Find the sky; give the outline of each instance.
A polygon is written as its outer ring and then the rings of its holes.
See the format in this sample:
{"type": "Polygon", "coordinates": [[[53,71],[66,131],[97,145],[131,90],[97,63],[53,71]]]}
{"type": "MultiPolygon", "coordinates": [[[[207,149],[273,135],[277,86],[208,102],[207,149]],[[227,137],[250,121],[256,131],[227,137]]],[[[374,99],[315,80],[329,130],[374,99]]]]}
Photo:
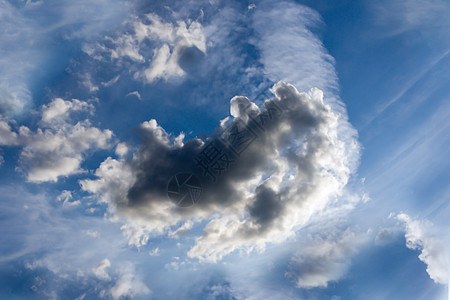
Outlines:
{"type": "Polygon", "coordinates": [[[450,20],[450,5],[446,0],[316,1],[252,1],[36,0],[0,0],[0,299],[424,299],[449,300],[450,190],[450,117],[450,20]]]}

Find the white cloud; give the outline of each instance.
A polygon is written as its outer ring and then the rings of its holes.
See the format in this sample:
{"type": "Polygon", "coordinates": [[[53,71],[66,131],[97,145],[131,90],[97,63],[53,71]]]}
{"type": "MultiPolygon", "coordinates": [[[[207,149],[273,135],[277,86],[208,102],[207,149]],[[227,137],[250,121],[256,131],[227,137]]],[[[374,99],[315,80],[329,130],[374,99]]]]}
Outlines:
{"type": "Polygon", "coordinates": [[[63,201],[63,206],[69,206],[67,207],[73,206],[77,206],[81,204],[82,203],[78,200],[74,201],[70,201],[73,197],[71,191],[65,190],[61,192],[61,193],[57,198],[58,201],[63,201]]]}
{"type": "Polygon", "coordinates": [[[134,91],[132,92],[131,92],[126,95],[127,97],[130,96],[134,96],[132,95],[136,96],[139,100],[142,100],[141,97],[140,93],[138,91],[134,91]]]}
{"type": "Polygon", "coordinates": [[[60,98],[54,98],[48,105],[44,105],[42,111],[42,122],[48,123],[57,122],[66,122],[69,117],[69,114],[76,111],[92,111],[94,108],[92,104],[76,99],[68,100],[64,100],[60,98]]]}
{"type": "Polygon", "coordinates": [[[3,82],[0,85],[0,114],[14,115],[19,114],[25,109],[27,105],[29,105],[32,99],[31,94],[27,88],[23,85],[19,84],[12,84],[8,85],[3,82]]]}
{"type": "MultiPolygon", "coordinates": [[[[2,31],[0,38],[1,51],[0,62],[0,114],[12,117],[21,114],[32,106],[32,92],[30,87],[37,83],[42,87],[41,76],[35,76],[40,68],[48,68],[49,59],[53,56],[54,47],[48,47],[54,40],[56,36],[64,38],[66,42],[74,38],[78,38],[82,40],[89,40],[113,25],[121,22],[128,11],[129,6],[121,1],[110,1],[102,0],[93,2],[84,0],[75,2],[62,0],[55,3],[44,1],[12,4],[10,1],[0,0],[0,27],[2,31]],[[56,17],[44,17],[49,13],[56,17]]],[[[57,61],[52,61],[52,68],[59,68],[63,69],[68,66],[59,66],[57,61]]],[[[94,86],[88,87],[95,90],[94,86]]]]}
{"type": "Polygon", "coordinates": [[[170,77],[179,77],[184,75],[184,71],[180,68],[176,60],[176,57],[172,55],[171,51],[168,45],[164,44],[161,48],[155,50],[152,62],[150,68],[145,69],[143,72],[147,82],[152,82],[159,78],[165,79],[166,80],[170,77]]]}
{"type": "Polygon", "coordinates": [[[274,4],[269,1],[264,1],[254,10],[253,19],[253,26],[259,35],[254,41],[255,45],[261,50],[261,60],[267,77],[273,81],[283,80],[291,83],[300,90],[307,90],[312,87],[316,87],[324,91],[328,98],[334,95],[338,87],[338,82],[334,67],[334,58],[328,54],[321,41],[310,29],[320,26],[322,21],[321,16],[311,8],[290,2],[281,2],[274,4]]]}
{"type": "Polygon", "coordinates": [[[140,78],[149,83],[153,82],[159,79],[167,80],[170,78],[179,78],[186,74],[183,68],[183,61],[191,59],[190,56],[193,52],[198,51],[202,53],[206,53],[206,40],[202,25],[198,22],[189,20],[187,22],[179,21],[175,24],[169,22],[165,22],[158,16],[154,14],[146,14],[145,20],[133,19],[131,23],[132,28],[131,33],[120,34],[117,38],[109,37],[106,39],[113,43],[114,47],[110,48],[102,44],[97,44],[95,47],[89,46],[84,47],[85,52],[95,58],[100,58],[99,53],[105,52],[109,52],[112,58],[121,63],[123,58],[129,58],[137,64],[146,64],[150,62],[150,66],[142,66],[142,69],[138,71],[134,75],[136,79],[140,78]],[[147,55],[149,49],[148,41],[153,42],[153,57],[147,55]]]}
{"type": "Polygon", "coordinates": [[[119,299],[123,297],[130,297],[132,298],[138,295],[150,295],[151,291],[142,281],[135,273],[133,268],[128,267],[123,269],[122,269],[120,277],[116,282],[114,286],[109,291],[113,299],[119,299]]]}
{"type": "Polygon", "coordinates": [[[303,288],[326,287],[330,281],[337,281],[342,278],[349,269],[351,257],[357,252],[357,247],[361,242],[361,237],[356,234],[349,229],[342,232],[335,230],[325,230],[329,233],[318,234],[302,244],[290,262],[289,269],[286,275],[295,279],[298,288],[303,288]]]}
{"type": "Polygon", "coordinates": [[[122,57],[128,57],[133,60],[139,62],[144,62],[145,60],[143,56],[139,52],[139,46],[138,41],[135,40],[133,36],[127,34],[115,39],[110,40],[115,44],[116,48],[111,50],[111,58],[118,59],[122,57]]]}
{"type": "Polygon", "coordinates": [[[111,264],[108,258],[103,259],[98,265],[92,268],[92,272],[97,276],[97,278],[104,280],[108,280],[110,279],[110,275],[108,274],[107,267],[108,269],[111,265],[111,264]]]}
{"type": "Polygon", "coordinates": [[[7,1],[0,1],[0,26],[3,30],[3,33],[0,37],[0,42],[2,54],[0,58],[0,114],[9,115],[16,115],[22,113],[25,108],[29,105],[32,99],[31,94],[26,83],[30,72],[33,68],[32,66],[38,64],[41,60],[42,50],[32,46],[35,43],[41,38],[41,34],[34,32],[34,22],[24,17],[21,11],[7,1]]]}
{"type": "Polygon", "coordinates": [[[93,81],[92,77],[88,72],[87,74],[81,75],[80,74],[81,80],[81,84],[84,86],[88,89],[90,93],[94,93],[98,91],[99,89],[99,87],[94,84],[93,81]]]}
{"type": "Polygon", "coordinates": [[[0,120],[0,132],[1,134],[0,143],[7,146],[16,145],[24,146],[20,156],[21,167],[27,174],[27,180],[34,182],[57,181],[59,177],[73,175],[84,171],[79,167],[84,159],[84,153],[89,150],[104,149],[110,147],[109,143],[113,135],[112,131],[108,130],[101,130],[92,126],[89,120],[79,121],[74,124],[71,118],[71,114],[78,111],[85,111],[93,113],[93,105],[89,103],[75,99],[67,101],[56,97],[52,102],[42,107],[42,117],[36,132],[32,132],[28,127],[22,126],[15,132],[11,127],[6,120],[0,120]]]}
{"type": "Polygon", "coordinates": [[[381,228],[378,232],[376,236],[374,241],[376,245],[381,246],[386,245],[392,242],[399,236],[400,232],[397,228],[381,228]]]}
{"type": "Polygon", "coordinates": [[[4,145],[9,146],[19,145],[20,143],[19,135],[15,132],[12,129],[7,119],[1,119],[0,117],[0,145],[4,145]]]}
{"type": "Polygon", "coordinates": [[[194,227],[194,222],[191,220],[187,220],[184,224],[179,227],[174,231],[169,231],[168,236],[172,238],[178,238],[184,234],[185,234],[194,227]]]}
{"type": "Polygon", "coordinates": [[[106,87],[112,86],[113,85],[119,80],[120,76],[121,75],[117,75],[110,80],[106,82],[102,82],[102,85],[106,87]]]}
{"type": "Polygon", "coordinates": [[[397,219],[404,223],[405,229],[406,246],[410,249],[415,250],[420,250],[421,252],[419,259],[427,265],[427,272],[432,280],[438,283],[446,285],[449,279],[449,272],[448,249],[444,242],[447,237],[440,236],[433,230],[432,226],[429,222],[421,220],[414,220],[406,214],[402,213],[397,215],[397,219]]]}
{"type": "Polygon", "coordinates": [[[382,35],[389,37],[404,33],[413,30],[417,30],[426,31],[433,28],[433,34],[439,33],[448,38],[449,34],[445,28],[449,27],[450,21],[446,17],[450,12],[450,8],[446,0],[394,0],[392,1],[382,1],[372,4],[371,7],[375,13],[375,22],[382,28],[388,28],[391,30],[383,30],[382,35]]]}
{"type": "Polygon", "coordinates": [[[124,143],[118,143],[115,150],[115,154],[121,157],[125,156],[128,152],[129,151],[128,146],[124,143]]]}
{"type": "Polygon", "coordinates": [[[87,235],[93,238],[95,238],[99,237],[99,233],[98,231],[87,229],[89,230],[84,230],[83,232],[87,235]]]}
{"type": "Polygon", "coordinates": [[[152,249],[149,253],[150,256],[159,256],[160,254],[160,250],[157,246],[156,248],[152,249]]]}

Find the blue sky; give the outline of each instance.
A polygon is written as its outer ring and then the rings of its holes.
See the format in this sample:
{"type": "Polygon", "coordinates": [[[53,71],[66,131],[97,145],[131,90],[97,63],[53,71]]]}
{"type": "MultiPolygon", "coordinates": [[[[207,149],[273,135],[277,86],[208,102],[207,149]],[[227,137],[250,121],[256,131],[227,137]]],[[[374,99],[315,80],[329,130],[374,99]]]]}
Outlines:
{"type": "Polygon", "coordinates": [[[0,1],[0,299],[449,299],[449,187],[450,73],[449,5],[445,0],[343,1],[101,1],[12,1],[0,1]],[[168,181],[178,173],[189,173],[200,180],[203,194],[195,205],[181,209],[166,196],[168,181]],[[211,142],[234,160],[214,181],[195,162],[211,142]],[[239,124],[252,128],[256,136],[239,155],[220,141],[239,124]],[[276,105],[281,113],[260,126],[252,125],[252,120],[268,115],[270,105],[276,105]]]}

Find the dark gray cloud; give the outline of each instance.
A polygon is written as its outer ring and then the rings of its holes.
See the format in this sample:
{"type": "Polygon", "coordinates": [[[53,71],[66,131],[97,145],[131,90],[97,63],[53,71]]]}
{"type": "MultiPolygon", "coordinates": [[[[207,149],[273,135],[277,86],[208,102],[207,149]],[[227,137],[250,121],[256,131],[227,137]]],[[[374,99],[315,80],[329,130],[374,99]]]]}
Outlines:
{"type": "Polygon", "coordinates": [[[199,239],[188,255],[211,260],[216,260],[235,249],[245,247],[263,247],[264,243],[280,241],[292,234],[294,229],[305,224],[313,213],[323,208],[331,198],[341,193],[350,173],[350,157],[357,155],[356,148],[351,147],[354,137],[342,135],[338,130],[339,123],[344,121],[323,102],[323,93],[314,89],[307,93],[300,93],[291,85],[279,81],[272,90],[276,97],[266,100],[261,108],[245,97],[234,97],[230,103],[231,117],[222,124],[211,137],[204,141],[197,138],[184,142],[184,135],[174,136],[169,134],[153,120],[142,123],[140,130],[143,144],[131,160],[108,158],[96,172],[99,179],[80,181],[84,190],[101,194],[101,200],[108,203],[112,212],[117,212],[130,221],[123,229],[130,238],[130,243],[140,246],[147,242],[148,234],[161,233],[188,220],[209,220],[203,235],[199,239]],[[177,173],[189,173],[199,177],[203,189],[201,198],[196,205],[186,208],[180,208],[169,200],[166,193],[169,180],[177,173]]]}

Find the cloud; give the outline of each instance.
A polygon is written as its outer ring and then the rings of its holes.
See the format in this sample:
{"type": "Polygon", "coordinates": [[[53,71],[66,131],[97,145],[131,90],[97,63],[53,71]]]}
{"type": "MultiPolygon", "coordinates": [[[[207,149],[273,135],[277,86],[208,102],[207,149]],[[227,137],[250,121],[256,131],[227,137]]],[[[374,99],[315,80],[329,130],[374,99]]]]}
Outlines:
{"type": "Polygon", "coordinates": [[[134,96],[132,95],[136,96],[139,100],[142,100],[141,97],[140,93],[137,91],[133,91],[135,92],[131,92],[126,95],[126,97],[130,96],[134,96]]]}
{"type": "Polygon", "coordinates": [[[128,146],[124,143],[119,143],[116,145],[115,154],[118,155],[120,157],[121,157],[125,156],[128,152],[129,151],[128,146]]]}
{"type": "Polygon", "coordinates": [[[29,90],[24,86],[20,84],[13,84],[15,85],[5,84],[4,82],[0,84],[0,114],[9,115],[15,115],[21,113],[31,101],[31,94],[29,90]]]}
{"type": "Polygon", "coordinates": [[[420,250],[421,252],[419,259],[427,265],[427,272],[432,280],[437,283],[444,284],[444,285],[448,284],[449,276],[448,247],[447,249],[442,238],[435,233],[429,222],[421,220],[415,220],[406,214],[402,213],[397,215],[397,219],[404,223],[405,229],[406,246],[410,249],[415,250],[420,250]]]}
{"type": "Polygon", "coordinates": [[[48,105],[44,105],[42,111],[42,122],[50,124],[55,122],[59,123],[62,122],[66,122],[71,112],[80,111],[89,111],[94,109],[93,105],[89,103],[75,99],[69,100],[71,101],[66,101],[60,98],[54,98],[48,105]]]}
{"type": "Polygon", "coordinates": [[[160,254],[160,250],[157,246],[156,248],[152,249],[149,253],[150,256],[159,256],[160,254]]]}
{"type": "Polygon", "coordinates": [[[35,25],[33,21],[24,17],[21,11],[7,1],[0,1],[0,27],[3,28],[3,33],[0,38],[0,42],[2,54],[0,58],[0,114],[11,116],[21,114],[26,107],[29,106],[32,99],[31,94],[26,81],[33,67],[33,63],[38,64],[42,59],[42,50],[32,46],[40,40],[42,34],[36,34],[33,29],[35,25]]]}
{"type": "Polygon", "coordinates": [[[143,123],[140,128],[144,143],[131,161],[107,158],[96,171],[97,179],[80,180],[82,189],[98,195],[99,201],[108,203],[110,212],[126,219],[128,223],[123,227],[124,233],[130,238],[130,243],[139,247],[147,243],[149,235],[168,233],[192,227],[191,222],[207,221],[203,235],[196,239],[196,244],[188,251],[188,256],[202,260],[217,261],[236,250],[250,251],[264,248],[266,243],[279,243],[294,235],[295,231],[307,224],[312,215],[324,209],[330,201],[341,195],[351,173],[352,163],[359,154],[355,136],[342,134],[338,129],[340,122],[346,122],[323,101],[323,94],[319,89],[313,89],[307,93],[300,93],[291,85],[279,81],[272,90],[276,97],[266,100],[265,108],[259,107],[244,97],[234,97],[230,104],[231,115],[228,130],[216,133],[205,142],[197,138],[183,142],[179,137],[171,136],[153,120],[143,123]],[[200,178],[203,186],[201,201],[189,208],[180,208],[167,200],[166,188],[170,178],[181,171],[194,174],[200,178]],[[195,159],[201,159],[205,149],[213,152],[215,147],[221,151],[222,167],[227,169],[220,173],[203,170],[195,159]],[[252,127],[243,138],[251,141],[239,157],[231,152],[237,149],[220,143],[223,139],[231,141],[235,130],[244,130],[252,127]],[[251,120],[259,120],[258,125],[251,120]]]}
{"type": "MultiPolygon", "coordinates": [[[[0,0],[0,26],[3,30],[0,40],[0,50],[2,54],[0,58],[0,114],[12,117],[19,115],[33,107],[34,85],[45,86],[41,81],[43,76],[36,76],[44,67],[47,71],[46,76],[50,75],[54,69],[60,68],[64,70],[67,66],[60,66],[57,58],[62,56],[61,48],[55,49],[52,45],[62,42],[57,38],[62,38],[65,44],[69,45],[66,49],[74,46],[71,41],[79,39],[85,42],[95,38],[106,29],[109,29],[121,21],[128,10],[128,5],[120,1],[98,1],[94,2],[82,0],[75,3],[71,1],[60,1],[56,3],[44,1],[37,2],[11,3],[5,0],[0,0]],[[103,14],[97,14],[100,10],[103,14]]],[[[85,83],[89,85],[89,81],[85,79],[85,83]]],[[[75,49],[79,46],[78,40],[75,49]]],[[[94,86],[89,87],[95,91],[94,86]]]]}
{"type": "Polygon", "coordinates": [[[254,44],[261,52],[261,61],[264,66],[264,71],[267,77],[272,81],[284,80],[293,84],[300,90],[307,90],[312,87],[316,87],[324,91],[328,99],[336,93],[338,86],[338,82],[334,67],[334,58],[326,50],[318,36],[310,30],[319,27],[322,23],[321,16],[311,8],[291,2],[284,1],[275,3],[268,1],[264,1],[253,10],[252,20],[253,26],[259,37],[253,40],[254,44]]]}
{"type": "Polygon", "coordinates": [[[106,269],[110,267],[111,265],[109,259],[105,258],[105,259],[101,261],[98,265],[93,268],[92,267],[92,271],[96,276],[98,278],[104,280],[108,280],[110,279],[110,275],[108,273],[106,269]]]}
{"type": "Polygon", "coordinates": [[[384,246],[396,240],[400,234],[402,234],[398,228],[381,228],[378,232],[376,236],[374,241],[375,245],[382,246],[384,246]]]}
{"type": "Polygon", "coordinates": [[[308,288],[321,287],[326,288],[330,281],[338,281],[343,277],[350,267],[350,259],[357,251],[357,247],[361,242],[361,237],[356,234],[349,229],[341,232],[337,230],[331,230],[327,229],[324,234],[318,234],[314,236],[310,236],[309,241],[304,243],[292,258],[289,264],[289,270],[285,275],[295,279],[297,287],[302,288],[308,288]]]}
{"type": "Polygon", "coordinates": [[[97,43],[95,46],[89,45],[84,46],[84,51],[94,58],[100,59],[104,53],[109,53],[112,59],[117,61],[118,64],[122,64],[124,59],[129,59],[142,67],[134,73],[134,78],[143,80],[149,84],[159,79],[166,80],[173,78],[180,78],[186,74],[186,71],[191,71],[192,65],[199,61],[206,53],[206,38],[201,24],[197,21],[178,21],[175,23],[165,22],[156,14],[151,13],[146,15],[142,19],[136,18],[129,22],[130,32],[120,33],[115,37],[107,37],[105,43],[97,43]],[[108,42],[113,45],[108,47],[108,42]],[[149,54],[153,51],[153,55],[149,54]]]}
{"type": "Polygon", "coordinates": [[[63,206],[77,206],[81,204],[81,201],[79,200],[73,201],[69,201],[73,198],[72,193],[71,191],[65,190],[61,192],[61,194],[57,197],[57,201],[63,201],[63,206]]]}
{"type": "Polygon", "coordinates": [[[403,1],[396,0],[392,1],[382,1],[371,6],[374,10],[376,24],[383,28],[388,28],[391,30],[384,30],[383,35],[387,37],[391,37],[414,30],[418,30],[426,32],[432,29],[433,37],[437,33],[448,38],[448,31],[444,29],[449,26],[450,23],[445,16],[450,13],[450,9],[447,2],[443,0],[411,0],[403,1]]]}
{"type": "Polygon", "coordinates": [[[7,119],[3,118],[0,118],[0,145],[4,145],[11,146],[19,145],[21,143],[19,137],[17,133],[13,131],[7,119]]]}
{"type": "Polygon", "coordinates": [[[109,143],[113,135],[111,130],[101,130],[92,126],[89,120],[73,122],[71,116],[77,112],[87,112],[92,113],[94,108],[92,104],[75,99],[71,100],[64,100],[56,97],[52,102],[42,107],[42,117],[35,133],[25,126],[20,126],[16,133],[11,127],[6,120],[0,120],[0,130],[1,134],[0,145],[13,146],[23,146],[20,156],[21,169],[27,173],[27,179],[32,182],[57,181],[59,177],[65,177],[84,171],[79,167],[84,159],[84,153],[97,149],[105,149],[110,147],[109,143]]]}
{"type": "Polygon", "coordinates": [[[120,277],[116,282],[114,286],[108,291],[114,299],[119,299],[123,297],[130,297],[132,298],[138,295],[150,295],[151,291],[141,280],[135,273],[134,268],[127,267],[122,270],[120,277]]]}

